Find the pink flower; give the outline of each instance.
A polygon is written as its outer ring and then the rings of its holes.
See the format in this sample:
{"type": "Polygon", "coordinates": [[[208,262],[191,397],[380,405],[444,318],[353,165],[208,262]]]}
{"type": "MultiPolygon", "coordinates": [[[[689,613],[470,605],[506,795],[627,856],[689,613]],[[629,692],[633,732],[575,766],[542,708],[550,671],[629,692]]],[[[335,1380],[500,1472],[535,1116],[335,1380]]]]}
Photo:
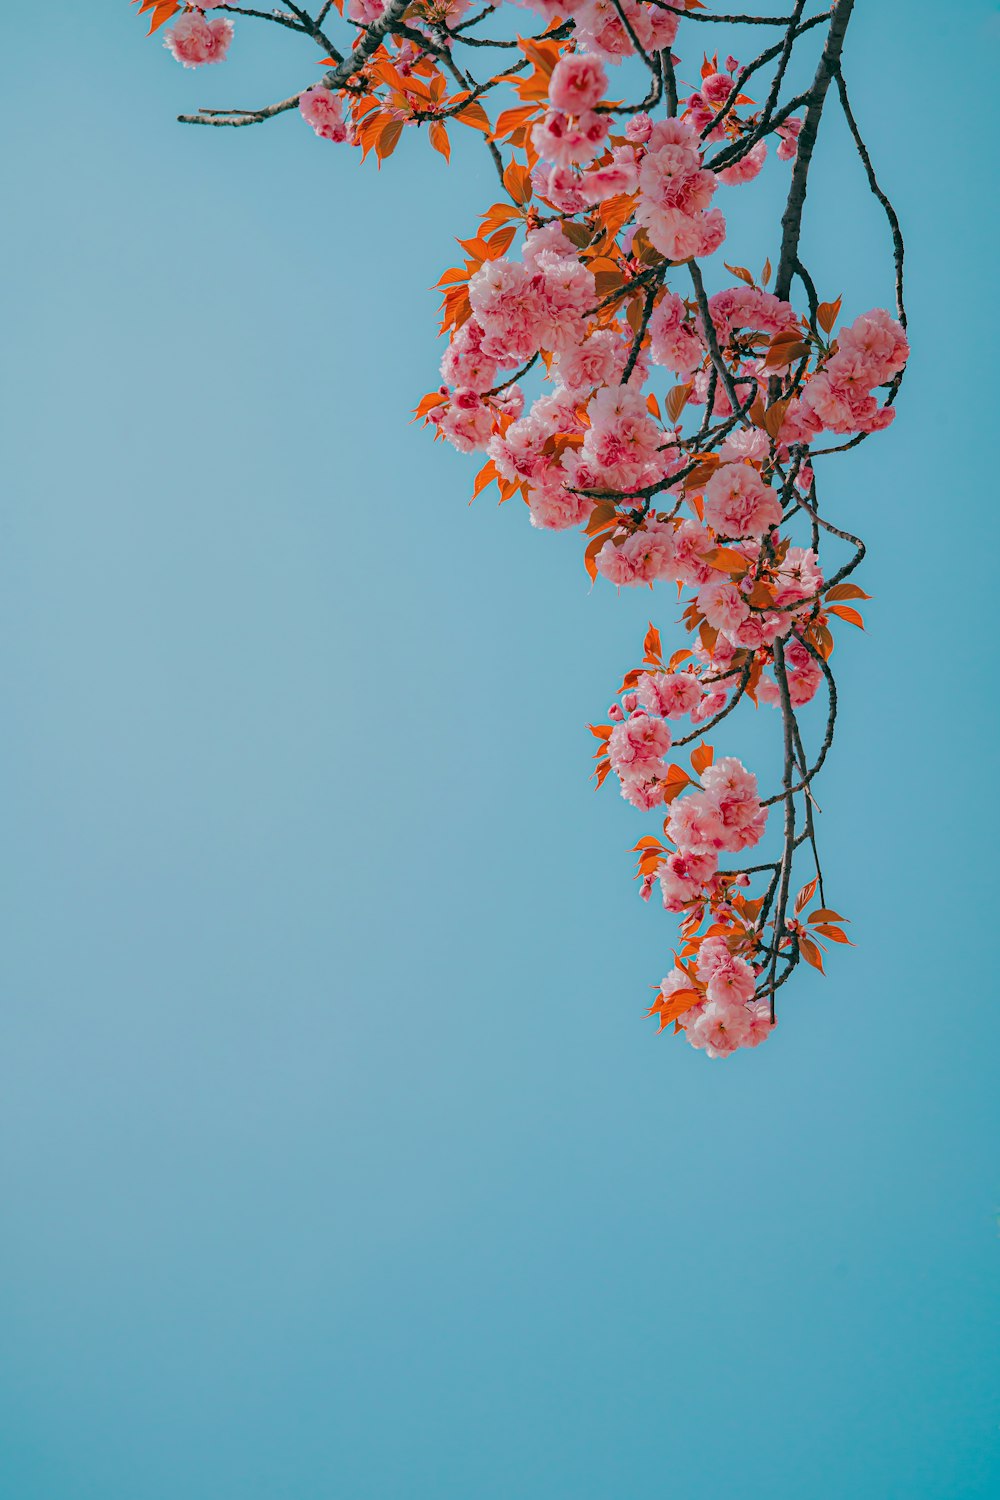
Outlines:
{"type": "Polygon", "coordinates": [[[587,54],[575,53],[563,57],[556,63],[549,81],[549,99],[553,108],[569,114],[578,115],[593,108],[603,98],[607,88],[607,74],[599,58],[587,54]]]}
{"type": "MultiPolygon", "coordinates": [[[[572,13],[577,35],[592,53],[614,64],[635,51],[634,47],[611,0],[570,0],[569,5],[565,1],[556,8],[559,14],[572,13]]],[[[662,12],[632,0],[622,0],[622,7],[632,29],[647,52],[657,51],[670,46],[677,35],[678,17],[670,12],[662,12]]]]}
{"type": "Polygon", "coordinates": [[[190,68],[223,61],[234,34],[233,22],[220,18],[209,20],[197,11],[190,11],[182,14],[172,28],[165,33],[164,44],[176,59],[186,67],[190,68]]]}
{"type": "Polygon", "coordinates": [[[657,872],[661,887],[664,909],[677,913],[687,904],[703,894],[705,886],[715,875],[718,865],[717,857],[714,853],[696,855],[680,850],[671,855],[659,865],[657,872]]]}
{"type": "Polygon", "coordinates": [[[597,329],[583,342],[563,351],[558,355],[555,366],[560,383],[575,394],[590,394],[596,387],[608,385],[614,378],[617,364],[616,355],[619,338],[611,329],[597,329]]]}
{"type": "Polygon", "coordinates": [[[346,15],[350,20],[362,25],[367,26],[381,18],[385,11],[386,5],[386,0],[348,0],[346,15]]]}
{"type": "Polygon", "coordinates": [[[594,507],[594,500],[568,490],[561,481],[559,470],[544,477],[544,481],[537,486],[528,486],[528,502],[532,525],[542,529],[563,530],[578,526],[587,519],[594,507]]]}
{"type": "Polygon", "coordinates": [[[788,118],[777,130],[780,140],[777,152],[778,159],[784,161],[792,160],[796,156],[798,148],[798,137],[801,131],[803,122],[801,118],[792,116],[788,118]]]}
{"type": "Polygon", "coordinates": [[[468,453],[486,448],[493,429],[493,414],[475,391],[458,389],[453,394],[447,407],[438,407],[434,413],[439,429],[443,435],[458,451],[468,453]]]}
{"type": "Polygon", "coordinates": [[[822,590],[824,581],[823,576],[818,567],[815,553],[810,549],[789,547],[783,560],[776,570],[776,581],[778,585],[774,603],[779,609],[801,600],[810,599],[822,590]]]}
{"type": "Polygon", "coordinates": [[[574,117],[557,110],[550,109],[541,121],[532,127],[532,142],[540,157],[562,167],[590,161],[596,156],[610,129],[609,117],[589,111],[574,117]]]}
{"type": "Polygon", "coordinates": [[[702,585],[697,596],[697,604],[711,627],[731,636],[749,615],[749,606],[734,584],[727,577],[716,574],[715,578],[702,585]]]}
{"type": "Polygon", "coordinates": [[[540,346],[539,329],[544,312],[541,283],[520,264],[501,258],[484,264],[469,281],[469,298],[472,309],[484,333],[482,346],[485,353],[502,364],[519,365],[539,351],[540,346]]]}
{"type": "Polygon", "coordinates": [[[590,169],[580,178],[580,191],[590,204],[602,202],[613,196],[633,193],[637,188],[638,177],[634,152],[629,146],[616,147],[612,153],[612,161],[604,166],[590,169]]]}
{"type": "Polygon", "coordinates": [[[725,233],[725,223],[718,211],[706,212],[716,188],[715,174],[702,168],[700,153],[685,141],[669,142],[655,148],[660,122],[653,129],[648,149],[639,167],[639,200],[636,211],[636,221],[645,226],[652,245],[673,261],[710,253],[721,243],[725,233]]]}
{"type": "Polygon", "coordinates": [[[727,538],[760,537],[773,526],[781,524],[782,508],[774,490],[762,480],[756,469],[744,463],[722,464],[712,476],[705,488],[704,514],[706,522],[720,535],[727,538]]]}
{"type": "Polygon", "coordinates": [[[909,355],[909,345],[901,324],[883,309],[876,309],[861,315],[847,328],[842,330],[838,338],[839,354],[853,353],[862,359],[868,378],[869,387],[883,384],[902,369],[909,355]]]}
{"type": "Polygon", "coordinates": [[[762,139],[736,163],[719,171],[718,176],[720,181],[731,186],[740,185],[755,179],[762,169],[767,155],[767,143],[762,139]]]}
{"type": "Polygon", "coordinates": [[[614,726],[608,742],[609,753],[612,766],[621,776],[636,777],[661,776],[665,770],[663,759],[671,744],[671,734],[663,720],[643,713],[636,713],[623,723],[614,726]]]}
{"type": "Polygon", "coordinates": [[[739,428],[727,436],[719,450],[719,456],[723,463],[731,463],[747,460],[758,465],[768,456],[770,449],[769,439],[766,433],[756,428],[739,428]]]}
{"type": "Polygon", "coordinates": [[[627,491],[661,476],[663,466],[658,454],[663,434],[652,418],[641,393],[629,387],[614,386],[599,390],[588,405],[590,425],[581,453],[603,477],[603,487],[627,491]]]}
{"type": "Polygon", "coordinates": [[[771,1035],[773,1029],[770,1017],[770,1005],[766,1000],[752,1004],[748,1004],[746,1008],[748,1019],[748,1027],[747,1034],[741,1045],[748,1047],[757,1046],[771,1035]]]}
{"type": "Polygon", "coordinates": [[[589,206],[579,187],[580,180],[571,168],[538,162],[532,173],[532,183],[535,194],[561,212],[576,213],[589,206]]]}
{"type": "Polygon", "coordinates": [[[718,574],[704,560],[705,556],[714,550],[715,540],[707,530],[696,521],[690,520],[682,523],[676,532],[673,565],[671,575],[675,580],[696,588],[710,579],[717,580],[718,574]]]}
{"type": "Polygon", "coordinates": [[[682,375],[691,374],[700,364],[704,354],[704,347],[692,328],[686,321],[686,311],[682,298],[667,291],[655,309],[649,323],[652,362],[682,375]]]}
{"type": "Polygon", "coordinates": [[[700,1016],[686,1030],[687,1039],[697,1048],[703,1049],[710,1058],[729,1056],[744,1044],[749,1034],[749,1019],[744,1006],[710,1001],[700,1016]]]}
{"type": "Polygon", "coordinates": [[[730,957],[728,963],[719,965],[714,971],[708,982],[706,991],[709,1002],[719,1002],[731,1005],[743,1004],[754,996],[756,985],[755,976],[749,964],[741,958],[730,957]]]}
{"type": "Polygon", "coordinates": [[[441,362],[441,376],[449,385],[461,386],[474,391],[481,392],[491,389],[497,380],[497,362],[482,352],[483,330],[477,321],[473,318],[468,320],[455,332],[441,362]]]}
{"type": "Polygon", "coordinates": [[[686,854],[713,854],[724,847],[725,832],[712,801],[703,793],[694,792],[676,799],[672,804],[666,827],[668,837],[686,854]]]}
{"type": "Polygon", "coordinates": [[[299,100],[299,110],[305,120],[311,125],[318,136],[341,144],[348,140],[348,130],[344,120],[340,98],[330,90],[321,85],[317,85],[301,94],[299,100]]]}
{"type": "Polygon", "coordinates": [[[691,713],[701,700],[703,692],[697,678],[690,673],[641,673],[638,682],[638,693],[640,701],[649,711],[670,718],[679,718],[691,713]]]}

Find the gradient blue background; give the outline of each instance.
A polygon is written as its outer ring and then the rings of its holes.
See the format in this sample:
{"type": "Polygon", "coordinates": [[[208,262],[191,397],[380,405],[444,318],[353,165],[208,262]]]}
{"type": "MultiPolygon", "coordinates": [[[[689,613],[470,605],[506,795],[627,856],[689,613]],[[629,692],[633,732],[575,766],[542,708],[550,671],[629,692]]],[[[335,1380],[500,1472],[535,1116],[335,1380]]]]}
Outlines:
{"type": "MultiPolygon", "coordinates": [[[[313,52],[244,21],[227,68],[182,73],[127,8],[60,1],[5,15],[5,499],[0,550],[0,1029],[1,1495],[7,1500],[801,1500],[955,1500],[998,1495],[995,838],[993,780],[994,503],[974,454],[995,429],[994,242],[984,215],[998,29],[992,5],[860,0],[845,57],[857,108],[907,228],[914,357],[893,430],[825,471],[829,507],[870,542],[868,634],[841,631],[842,730],[820,790],[829,893],[860,944],[790,986],[775,1039],[723,1066],[653,1033],[641,1010],[674,938],[672,920],[636,901],[627,848],[649,825],[610,791],[594,797],[586,729],[635,655],[652,601],[588,587],[576,541],[532,533],[521,505],[465,504],[473,465],[407,424],[410,407],[437,380],[430,286],[495,190],[471,139],[450,170],[415,138],[377,175],[288,117],[256,131],[195,131],[172,123],[179,109],[280,98],[310,73],[313,52]]],[[[810,191],[806,246],[822,290],[857,311],[891,297],[885,231],[831,107],[810,191]]],[[[733,257],[757,266],[774,247],[783,171],[730,209],[733,257]]],[[[774,754],[774,719],[747,716],[737,746],[760,767],[774,754]]]]}

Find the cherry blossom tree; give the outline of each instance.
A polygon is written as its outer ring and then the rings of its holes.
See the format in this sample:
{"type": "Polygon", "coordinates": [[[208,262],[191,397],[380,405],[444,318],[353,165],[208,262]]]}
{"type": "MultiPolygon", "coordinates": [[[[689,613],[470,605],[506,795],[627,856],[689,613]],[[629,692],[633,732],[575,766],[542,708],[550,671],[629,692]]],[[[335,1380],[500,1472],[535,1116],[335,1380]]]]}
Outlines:
{"type": "Polygon", "coordinates": [[[186,68],[223,62],[234,38],[235,18],[283,27],[305,43],[304,74],[319,60],[327,71],[292,96],[251,109],[205,108],[181,121],[219,129],[257,125],[294,110],[319,137],[380,164],[404,142],[450,155],[453,130],[477,133],[497,175],[498,199],[465,228],[462,262],[442,274],[442,382],[415,409],[437,438],[485,458],[472,490],[522,498],[535,528],[581,532],[586,571],[600,587],[678,586],[689,643],[665,646],[653,624],[595,736],[598,786],[613,772],[627,801],[663,823],[635,845],[642,897],[659,887],[665,909],[679,919],[679,944],[649,1014],[713,1058],[765,1041],[775,1022],[775,998],[802,960],[822,971],[825,945],[847,943],[843,918],[826,903],[813,786],[833,744],[839,693],[830,660],[840,625],[862,626],[857,604],[869,596],[851,579],[866,553],[863,541],[835,524],[820,504],[818,469],[890,425],[908,351],[903,293],[903,243],[897,217],[877,178],[849,98],[841,59],[855,0],[807,13],[804,0],[782,15],[717,14],[695,0],[529,0],[530,10],[496,2],[471,13],[470,0],[351,0],[267,10],[210,1],[133,0],[186,68]],[[823,113],[831,96],[843,112],[866,181],[889,221],[895,311],[854,309],[821,297],[799,250],[810,168],[823,113]],[[774,256],[757,274],[725,257],[727,193],[747,191],[772,156],[789,181],[774,256]],[[749,770],[739,758],[734,712],[747,698],[775,716],[775,766],[749,770]],[[718,25],[765,44],[748,62],[710,49],[718,25]],[[799,713],[819,692],[826,702],[820,743],[808,746],[799,713]],[[701,263],[710,262],[722,289],[707,291],[701,263]],[[797,94],[788,81],[806,66],[812,78],[797,94]]]}

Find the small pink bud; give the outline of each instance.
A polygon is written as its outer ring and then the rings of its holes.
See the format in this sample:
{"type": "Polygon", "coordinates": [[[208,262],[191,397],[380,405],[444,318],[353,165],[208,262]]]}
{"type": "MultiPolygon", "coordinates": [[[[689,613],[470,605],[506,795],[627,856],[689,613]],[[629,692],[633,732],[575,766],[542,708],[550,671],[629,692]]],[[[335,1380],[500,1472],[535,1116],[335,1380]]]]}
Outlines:
{"type": "Polygon", "coordinates": [[[636,692],[628,692],[623,698],[622,702],[626,712],[630,714],[634,712],[638,706],[638,698],[636,692]]]}
{"type": "Polygon", "coordinates": [[[614,722],[623,722],[624,716],[621,708],[618,703],[612,703],[608,709],[608,717],[614,722]]]}
{"type": "Polygon", "coordinates": [[[734,75],[740,71],[740,62],[730,54],[725,60],[726,71],[730,74],[734,75]]]}
{"type": "Polygon", "coordinates": [[[741,871],[735,878],[735,883],[736,885],[744,888],[749,886],[751,882],[749,874],[741,871]]]}

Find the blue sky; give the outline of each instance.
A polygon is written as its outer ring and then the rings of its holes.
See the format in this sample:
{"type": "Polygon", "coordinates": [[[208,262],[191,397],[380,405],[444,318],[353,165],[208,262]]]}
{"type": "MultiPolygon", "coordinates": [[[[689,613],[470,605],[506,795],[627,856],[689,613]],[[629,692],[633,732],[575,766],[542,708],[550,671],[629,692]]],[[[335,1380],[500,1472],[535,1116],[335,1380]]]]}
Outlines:
{"type": "MultiPolygon", "coordinates": [[[[453,168],[409,139],[379,175],[289,117],[253,131],[186,131],[173,116],[198,104],[257,103],[295,89],[312,59],[242,22],[227,68],[182,73],[125,6],[58,3],[14,11],[5,23],[7,263],[3,544],[0,550],[0,888],[1,1494],[18,1500],[702,1500],[967,1500],[1000,1490],[997,1395],[996,987],[992,980],[995,711],[988,689],[993,614],[992,503],[974,455],[992,425],[993,226],[984,207],[997,20],[990,4],[859,3],[844,57],[857,110],[908,232],[912,360],[893,429],[826,470],[829,507],[869,542],[867,634],[841,632],[842,728],[819,791],[829,896],[859,944],[794,982],[769,1045],[720,1065],[653,1033],[641,1012],[673,942],[672,919],[637,902],[627,850],[648,824],[611,792],[593,795],[586,721],[601,716],[651,614],[671,632],[672,601],[590,588],[575,540],[533,533],[520,506],[466,505],[473,465],[407,423],[411,406],[436,380],[432,284],[493,192],[474,141],[459,144],[453,168]]],[[[885,231],[834,120],[818,151],[805,244],[822,292],[859,311],[891,297],[885,231]]],[[[775,250],[781,176],[730,208],[733,258],[755,266],[775,250]]],[[[739,730],[747,763],[767,765],[776,726],[762,711],[739,730]]]]}

